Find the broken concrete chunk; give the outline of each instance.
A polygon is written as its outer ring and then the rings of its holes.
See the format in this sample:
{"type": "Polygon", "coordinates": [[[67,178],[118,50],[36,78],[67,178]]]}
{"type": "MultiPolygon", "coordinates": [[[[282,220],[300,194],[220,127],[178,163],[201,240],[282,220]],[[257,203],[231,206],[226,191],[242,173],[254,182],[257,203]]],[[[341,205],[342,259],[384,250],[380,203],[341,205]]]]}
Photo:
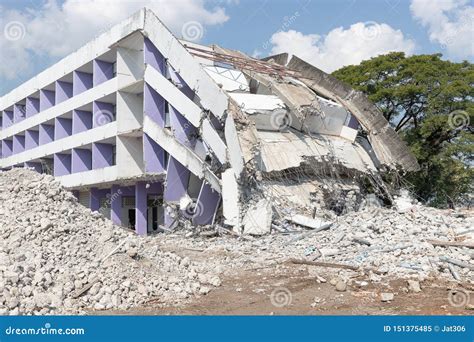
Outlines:
{"type": "Polygon", "coordinates": [[[248,209],[243,221],[244,230],[244,234],[257,235],[263,235],[269,233],[271,229],[272,215],[272,206],[269,200],[265,199],[262,199],[253,206],[248,209]]]}
{"type": "Polygon", "coordinates": [[[302,215],[297,214],[287,218],[287,220],[298,225],[308,228],[312,229],[321,230],[326,229],[332,226],[333,223],[331,222],[316,218],[312,218],[302,215]]]}
{"type": "Polygon", "coordinates": [[[421,290],[420,283],[418,281],[414,280],[408,280],[408,287],[410,291],[416,293],[421,292],[421,290]]]}
{"type": "Polygon", "coordinates": [[[381,301],[384,302],[388,302],[393,300],[394,298],[394,294],[392,293],[381,293],[381,301]]]}

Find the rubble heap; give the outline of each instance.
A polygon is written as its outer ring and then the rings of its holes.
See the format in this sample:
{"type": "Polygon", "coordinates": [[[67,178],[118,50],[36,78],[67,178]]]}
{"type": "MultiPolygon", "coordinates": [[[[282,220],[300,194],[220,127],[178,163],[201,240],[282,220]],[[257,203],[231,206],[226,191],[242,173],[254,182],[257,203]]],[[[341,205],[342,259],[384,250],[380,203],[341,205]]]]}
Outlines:
{"type": "Polygon", "coordinates": [[[142,304],[154,296],[159,303],[168,305],[182,302],[191,297],[208,293],[212,287],[221,284],[218,276],[185,258],[172,253],[160,251],[158,246],[150,244],[133,232],[116,226],[96,212],[92,212],[78,203],[73,194],[63,189],[53,177],[23,169],[15,169],[0,174],[0,314],[66,314],[82,313],[92,309],[125,309],[142,304]]]}

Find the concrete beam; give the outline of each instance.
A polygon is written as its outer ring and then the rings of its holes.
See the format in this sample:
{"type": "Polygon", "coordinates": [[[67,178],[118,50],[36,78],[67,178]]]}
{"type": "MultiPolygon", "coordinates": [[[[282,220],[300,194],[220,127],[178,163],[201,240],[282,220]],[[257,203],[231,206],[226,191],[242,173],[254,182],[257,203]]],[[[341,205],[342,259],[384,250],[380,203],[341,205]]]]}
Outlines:
{"type": "MultiPolygon", "coordinates": [[[[0,159],[0,167],[12,166],[17,164],[44,157],[70,149],[78,147],[115,136],[117,133],[116,122],[111,123],[94,129],[61,139],[60,141],[54,141],[50,142],[45,145],[41,145],[8,158],[0,159]]],[[[54,130],[51,126],[50,131],[50,135],[54,134],[54,130]]]]}
{"type": "Polygon", "coordinates": [[[146,116],[145,115],[143,131],[152,139],[158,143],[166,151],[195,175],[201,179],[206,179],[213,189],[221,193],[221,186],[219,178],[210,170],[209,166],[192,151],[176,141],[169,131],[160,127],[151,119],[146,116]]]}
{"type": "Polygon", "coordinates": [[[211,111],[217,118],[222,118],[228,106],[228,100],[227,96],[204,70],[197,60],[193,57],[181,43],[166,27],[156,16],[152,11],[146,9],[144,33],[147,37],[167,60],[170,65],[177,71],[186,83],[199,97],[201,106],[206,109],[211,111]]]}
{"type": "Polygon", "coordinates": [[[65,114],[75,109],[85,105],[103,96],[111,94],[117,90],[117,83],[115,79],[113,79],[103,83],[96,87],[71,98],[53,107],[43,111],[31,117],[29,117],[19,123],[0,131],[0,140],[31,128],[65,114]]]}

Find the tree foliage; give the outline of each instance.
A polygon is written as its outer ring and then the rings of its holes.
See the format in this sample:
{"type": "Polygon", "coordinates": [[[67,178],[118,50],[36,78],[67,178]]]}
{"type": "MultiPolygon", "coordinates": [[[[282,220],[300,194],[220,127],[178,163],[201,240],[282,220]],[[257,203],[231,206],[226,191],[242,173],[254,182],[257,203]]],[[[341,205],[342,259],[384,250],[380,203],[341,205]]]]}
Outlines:
{"type": "Polygon", "coordinates": [[[472,196],[474,175],[474,132],[472,124],[474,120],[474,64],[467,62],[455,63],[441,59],[441,54],[421,55],[406,57],[403,53],[395,52],[363,61],[360,65],[344,67],[332,73],[335,77],[366,93],[382,112],[385,117],[406,141],[421,165],[421,171],[407,175],[405,179],[412,187],[416,195],[424,202],[437,206],[453,206],[472,196]]]}

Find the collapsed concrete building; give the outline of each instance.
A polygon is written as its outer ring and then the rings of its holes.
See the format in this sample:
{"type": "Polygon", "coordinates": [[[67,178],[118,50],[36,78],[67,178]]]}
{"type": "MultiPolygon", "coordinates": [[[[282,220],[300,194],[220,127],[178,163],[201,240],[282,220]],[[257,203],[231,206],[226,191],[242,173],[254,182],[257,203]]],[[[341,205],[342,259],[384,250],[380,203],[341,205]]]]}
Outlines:
{"type": "Polygon", "coordinates": [[[417,170],[417,162],[377,108],[362,94],[295,56],[283,54],[259,60],[219,46],[206,46],[177,39],[150,10],[143,9],[1,98],[1,151],[0,168],[25,167],[53,175],[77,196],[80,202],[95,211],[100,210],[116,224],[133,227],[140,235],[175,227],[182,219],[197,225],[219,223],[235,230],[262,233],[270,227],[276,203],[284,198],[282,205],[309,207],[317,179],[329,180],[328,186],[350,184],[359,175],[374,176],[382,169],[399,167],[408,171],[417,170]]]}

